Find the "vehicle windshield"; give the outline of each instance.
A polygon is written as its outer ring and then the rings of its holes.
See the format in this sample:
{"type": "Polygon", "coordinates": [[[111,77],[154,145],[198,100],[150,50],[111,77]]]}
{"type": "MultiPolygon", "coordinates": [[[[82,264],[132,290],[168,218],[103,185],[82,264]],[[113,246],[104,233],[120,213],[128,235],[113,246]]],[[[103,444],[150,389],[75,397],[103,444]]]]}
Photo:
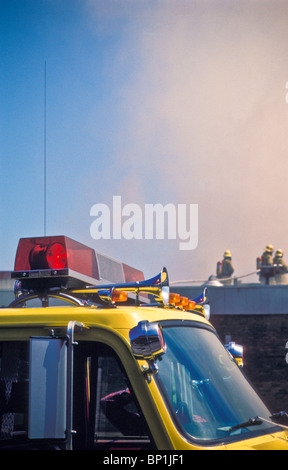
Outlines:
{"type": "Polygon", "coordinates": [[[163,332],[167,348],[166,352],[158,363],[159,371],[156,379],[161,391],[164,396],[176,425],[188,436],[198,440],[207,441],[230,438],[241,437],[248,432],[266,432],[271,425],[264,422],[253,426],[239,426],[236,430],[231,428],[258,416],[268,419],[271,414],[259,397],[249,384],[232,357],[226,350],[212,330],[204,327],[196,327],[189,322],[189,326],[168,326],[163,324],[163,332]]]}

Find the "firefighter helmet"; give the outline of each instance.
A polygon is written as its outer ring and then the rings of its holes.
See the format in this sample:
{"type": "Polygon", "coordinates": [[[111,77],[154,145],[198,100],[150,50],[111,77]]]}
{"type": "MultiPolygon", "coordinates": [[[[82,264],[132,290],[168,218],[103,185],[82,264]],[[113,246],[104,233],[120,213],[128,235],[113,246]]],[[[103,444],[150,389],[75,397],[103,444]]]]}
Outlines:
{"type": "Polygon", "coordinates": [[[268,252],[272,253],[274,250],[274,249],[273,245],[269,244],[271,245],[267,245],[265,248],[265,251],[268,252]]]}
{"type": "Polygon", "coordinates": [[[283,250],[282,249],[278,249],[275,254],[275,256],[282,257],[283,257],[283,250]]]}

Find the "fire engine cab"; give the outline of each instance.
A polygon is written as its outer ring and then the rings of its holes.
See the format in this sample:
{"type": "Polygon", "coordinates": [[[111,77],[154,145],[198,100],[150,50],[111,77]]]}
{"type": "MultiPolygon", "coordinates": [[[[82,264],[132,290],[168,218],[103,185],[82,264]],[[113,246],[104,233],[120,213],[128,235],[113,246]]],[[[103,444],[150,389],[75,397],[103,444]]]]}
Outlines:
{"type": "Polygon", "coordinates": [[[0,309],[0,449],[60,449],[127,450],[288,449],[287,428],[266,407],[245,378],[241,366],[242,349],[237,345],[231,344],[224,348],[209,320],[209,306],[206,288],[197,299],[190,300],[170,292],[168,274],[165,268],[153,278],[145,280],[142,272],[97,253],[92,249],[64,236],[20,239],[12,277],[15,281],[15,300],[7,307],[0,309]]]}

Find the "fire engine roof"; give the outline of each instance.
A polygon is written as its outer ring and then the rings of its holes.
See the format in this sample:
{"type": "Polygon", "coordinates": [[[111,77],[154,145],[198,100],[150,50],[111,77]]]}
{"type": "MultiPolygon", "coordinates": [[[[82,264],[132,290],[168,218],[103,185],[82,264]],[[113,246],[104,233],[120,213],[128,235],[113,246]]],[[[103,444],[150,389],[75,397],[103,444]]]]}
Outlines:
{"type": "Polygon", "coordinates": [[[154,307],[121,306],[114,308],[88,307],[71,307],[24,308],[8,308],[0,309],[0,328],[15,327],[57,327],[66,326],[70,320],[78,321],[83,323],[88,327],[99,327],[115,329],[129,329],[137,325],[139,321],[146,320],[151,322],[155,321],[174,320],[192,320],[203,323],[210,324],[203,316],[198,314],[175,309],[154,307]]]}

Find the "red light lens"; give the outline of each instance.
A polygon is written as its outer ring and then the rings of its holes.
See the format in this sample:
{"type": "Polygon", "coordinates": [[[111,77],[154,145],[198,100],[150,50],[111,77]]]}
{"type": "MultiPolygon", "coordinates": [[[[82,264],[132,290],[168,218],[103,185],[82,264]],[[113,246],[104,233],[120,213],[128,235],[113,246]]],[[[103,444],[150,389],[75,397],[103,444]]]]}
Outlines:
{"type": "Polygon", "coordinates": [[[40,245],[37,245],[30,251],[29,256],[29,260],[31,268],[32,269],[46,269],[47,267],[45,252],[45,247],[44,247],[40,245]]]}
{"type": "Polygon", "coordinates": [[[58,243],[54,243],[50,245],[42,245],[38,244],[30,251],[29,257],[31,269],[62,269],[66,267],[67,259],[66,249],[62,244],[58,243]]]}
{"type": "Polygon", "coordinates": [[[85,275],[94,279],[99,279],[98,265],[95,252],[93,249],[64,236],[49,236],[47,237],[23,238],[19,240],[17,251],[15,259],[14,270],[17,271],[43,270],[52,269],[56,270],[67,269],[85,275]]]}
{"type": "Polygon", "coordinates": [[[47,247],[46,257],[47,263],[49,268],[54,269],[62,269],[66,267],[67,261],[67,256],[65,247],[61,244],[59,243],[55,243],[47,247]]]}

